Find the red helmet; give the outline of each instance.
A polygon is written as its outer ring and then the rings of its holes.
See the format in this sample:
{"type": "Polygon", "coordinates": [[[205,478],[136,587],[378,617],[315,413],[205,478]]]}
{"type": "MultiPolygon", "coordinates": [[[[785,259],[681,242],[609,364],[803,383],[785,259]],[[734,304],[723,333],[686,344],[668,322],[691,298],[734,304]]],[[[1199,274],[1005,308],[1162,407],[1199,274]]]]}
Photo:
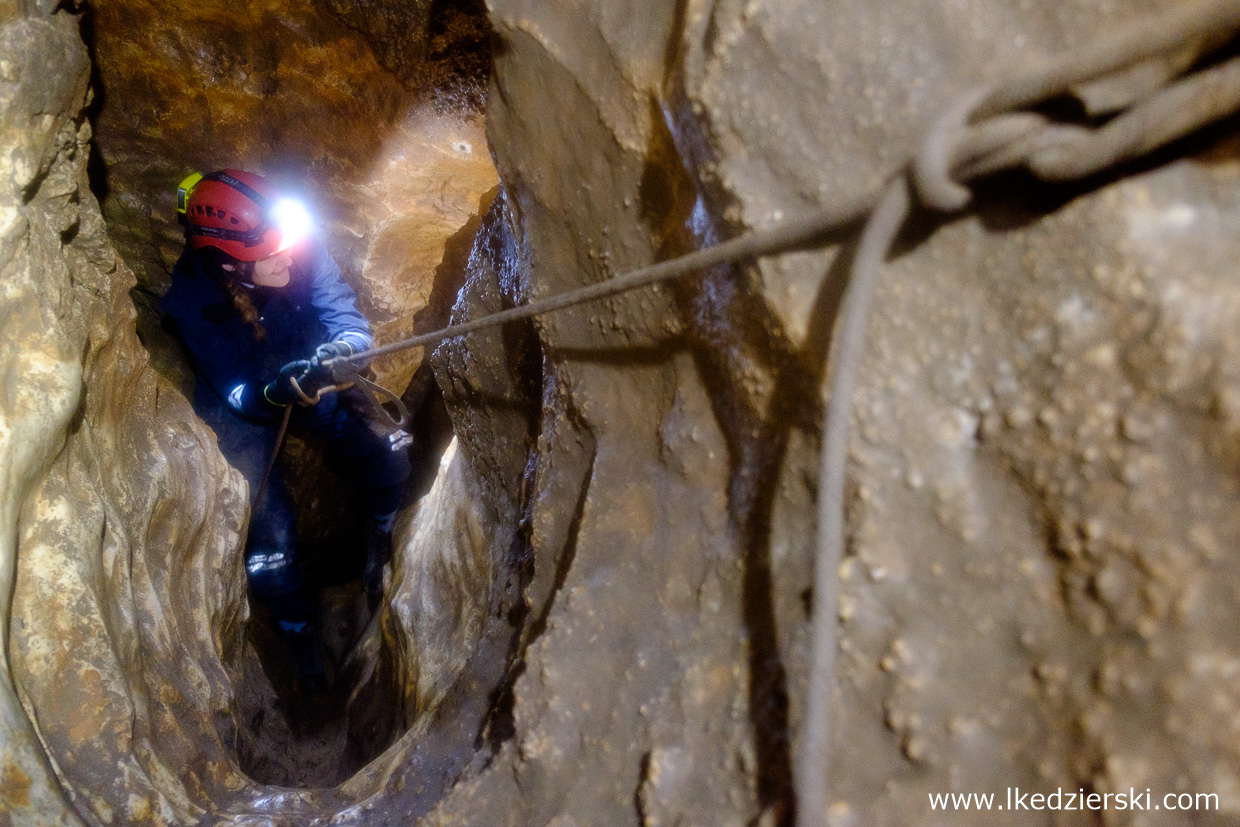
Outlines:
{"type": "Polygon", "coordinates": [[[217,248],[237,260],[250,262],[262,260],[295,244],[304,233],[304,228],[294,229],[289,222],[281,220],[285,200],[270,182],[261,176],[245,171],[227,169],[205,175],[193,188],[187,199],[185,211],[189,244],[196,250],[208,246],[217,248]]]}

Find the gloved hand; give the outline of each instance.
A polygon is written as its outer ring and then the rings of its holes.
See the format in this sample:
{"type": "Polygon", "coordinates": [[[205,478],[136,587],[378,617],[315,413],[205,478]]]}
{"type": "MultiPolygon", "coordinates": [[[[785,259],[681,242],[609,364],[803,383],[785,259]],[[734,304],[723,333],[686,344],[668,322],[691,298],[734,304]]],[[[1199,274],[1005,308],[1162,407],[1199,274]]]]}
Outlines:
{"type": "Polygon", "coordinates": [[[323,363],[332,359],[354,355],[354,349],[345,341],[336,341],[317,346],[311,362],[313,369],[319,370],[328,375],[333,382],[338,384],[348,382],[351,374],[357,370],[359,366],[346,364],[329,368],[325,367],[323,363]]]}
{"type": "Polygon", "coordinates": [[[310,362],[303,360],[299,360],[288,363],[282,367],[277,377],[263,388],[263,396],[271,403],[279,406],[286,407],[301,400],[302,393],[297,392],[300,382],[310,367],[310,362]]]}
{"type": "Polygon", "coordinates": [[[314,404],[319,391],[332,383],[332,378],[327,370],[306,360],[298,360],[288,363],[282,367],[278,376],[263,389],[264,396],[271,403],[281,406],[287,406],[295,402],[304,405],[314,404]]]}
{"type": "Polygon", "coordinates": [[[316,349],[314,357],[319,363],[330,359],[354,355],[354,350],[347,342],[341,341],[336,341],[319,345],[316,349]]]}
{"type": "Polygon", "coordinates": [[[316,357],[310,361],[304,376],[297,378],[298,383],[304,393],[311,398],[316,398],[321,390],[337,383],[332,371],[322,365],[316,357]]]}

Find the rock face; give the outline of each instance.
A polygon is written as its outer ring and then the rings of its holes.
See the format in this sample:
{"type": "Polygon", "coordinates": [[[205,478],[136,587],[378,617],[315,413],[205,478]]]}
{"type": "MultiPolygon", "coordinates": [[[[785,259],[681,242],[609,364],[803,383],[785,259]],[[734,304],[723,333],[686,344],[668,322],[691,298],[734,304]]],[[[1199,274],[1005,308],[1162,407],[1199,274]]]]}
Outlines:
{"type": "MultiPolygon", "coordinates": [[[[335,797],[298,794],[258,784],[241,772],[238,760],[243,705],[236,694],[257,668],[248,624],[241,550],[247,516],[247,488],[219,454],[212,433],[199,422],[182,395],[154,371],[135,333],[134,275],[113,249],[86,177],[91,128],[85,117],[90,62],[72,10],[0,8],[0,36],[5,57],[0,97],[2,247],[5,390],[0,408],[0,467],[4,471],[0,603],[6,634],[0,686],[0,821],[6,824],[165,824],[250,822],[301,824],[316,813],[338,812],[376,795],[396,774],[388,770],[377,781],[360,778],[335,797]]],[[[448,204],[466,222],[465,204],[492,188],[494,172],[485,153],[463,144],[478,127],[457,119],[458,140],[448,155],[471,158],[482,172],[444,171],[473,188],[463,201],[448,185],[424,200],[426,213],[448,204]]],[[[463,604],[463,634],[478,636],[490,607],[490,576],[501,569],[482,560],[485,579],[475,613],[463,604]]],[[[458,647],[434,678],[449,685],[468,653],[458,647]]],[[[428,283],[436,267],[432,240],[421,257],[428,283]]],[[[441,251],[455,229],[438,222],[441,251]]],[[[458,469],[449,484],[458,493],[467,485],[458,469]]],[[[395,750],[397,770],[405,765],[408,747],[395,750]]],[[[483,543],[504,543],[501,532],[491,532],[483,543]]]]}
{"type": "Polygon", "coordinates": [[[1,608],[6,628],[1,763],[5,824],[185,823],[251,785],[236,768],[229,665],[235,660],[243,638],[245,577],[235,550],[245,518],[243,488],[186,402],[153,372],[134,331],[134,310],[127,292],[133,277],[109,244],[84,172],[90,131],[82,116],[90,63],[71,14],[34,14],[0,20],[6,63],[0,105],[3,247],[0,251],[6,340],[3,372],[7,378],[0,415],[0,466],[4,472],[1,608]]]}
{"type": "MultiPolygon", "coordinates": [[[[353,223],[332,246],[337,256],[357,271],[359,299],[381,343],[400,340],[447,323],[447,308],[429,308],[432,291],[449,281],[460,287],[465,262],[454,258],[453,249],[472,232],[494,196],[498,179],[487,148],[481,119],[437,114],[432,107],[417,107],[393,127],[365,179],[357,183],[337,185],[339,202],[348,204],[353,223]]],[[[421,348],[378,358],[373,366],[379,382],[400,392],[407,387],[423,356],[421,348]]]]}
{"type": "MultiPolygon", "coordinates": [[[[457,435],[429,495],[401,518],[402,541],[383,610],[358,651],[353,709],[385,708],[403,732],[379,758],[331,789],[291,790],[255,783],[236,768],[236,690],[250,662],[239,559],[245,493],[179,395],[150,371],[133,333],[129,270],[116,260],[85,182],[85,58],[71,13],[0,5],[0,44],[19,59],[0,66],[0,309],[10,341],[0,402],[0,608],[8,633],[0,685],[0,809],[13,823],[310,823],[772,825],[789,823],[805,702],[821,385],[842,274],[854,240],[732,267],[439,345],[429,361],[457,435]]],[[[1227,555],[1240,533],[1237,349],[1240,170],[1233,123],[1155,163],[1072,191],[999,181],[963,216],[917,226],[880,280],[849,450],[848,554],[842,566],[832,759],[826,768],[832,825],[994,823],[991,815],[931,812],[927,793],[1081,790],[1216,793],[1219,820],[1240,818],[1234,679],[1240,570],[1227,555]]],[[[492,0],[497,57],[486,126],[502,184],[495,200],[455,148],[436,166],[409,166],[381,186],[411,186],[431,167],[470,182],[458,199],[426,202],[470,228],[465,281],[451,313],[459,321],[583,285],[870,190],[906,161],[944,100],[997,72],[1079,44],[1158,4],[867,3],[863,0],[576,4],[573,13],[527,0],[492,0]]],[[[453,288],[393,285],[392,274],[422,249],[395,233],[408,216],[342,197],[337,244],[374,277],[369,310],[400,294],[441,313],[453,288]]],[[[325,167],[323,188],[345,194],[379,168],[362,162],[325,167]]],[[[278,19],[292,32],[326,24],[304,7],[278,19]]],[[[117,239],[150,222],[109,211],[117,239]]],[[[248,82],[248,69],[220,63],[223,89],[248,82]]],[[[357,148],[327,123],[322,145],[357,148]]],[[[186,39],[233,21],[206,15],[186,39]]],[[[103,152],[119,174],[130,146],[103,152]]],[[[378,153],[366,120],[355,145],[378,153]]],[[[416,323],[405,309],[389,311],[394,327],[416,323]]]]}
{"type": "MultiPolygon", "coordinates": [[[[1238,574],[1223,550],[1238,526],[1232,419],[1235,238],[1216,229],[1235,221],[1237,168],[1232,141],[1085,193],[1029,188],[993,192],[966,217],[924,231],[881,281],[850,448],[850,553],[843,566],[830,815],[833,824],[928,823],[927,792],[1028,790],[1216,790],[1225,813],[1238,811],[1235,745],[1226,737],[1233,693],[1223,676],[1238,657],[1231,598],[1238,574]]],[[[490,767],[450,793],[433,823],[781,823],[788,812],[805,688],[817,385],[840,271],[835,247],[709,273],[699,286],[637,294],[542,319],[544,410],[531,503],[535,560],[555,559],[558,585],[514,688],[515,732],[490,767]]],[[[488,129],[523,242],[530,298],[608,277],[701,241],[762,227],[873,188],[907,159],[943,101],[997,71],[1085,42],[1154,4],[1059,3],[1053,11],[985,2],[957,4],[785,3],[591,4],[569,18],[533,3],[499,0],[490,6],[501,41],[488,129]]]]}

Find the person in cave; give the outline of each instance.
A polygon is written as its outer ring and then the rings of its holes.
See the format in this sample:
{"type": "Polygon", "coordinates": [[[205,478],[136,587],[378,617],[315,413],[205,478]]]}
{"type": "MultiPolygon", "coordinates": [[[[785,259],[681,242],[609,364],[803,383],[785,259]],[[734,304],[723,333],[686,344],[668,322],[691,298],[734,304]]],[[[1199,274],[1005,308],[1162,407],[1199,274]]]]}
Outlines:
{"type": "Polygon", "coordinates": [[[250,593],[267,606],[290,650],[299,686],[316,691],[327,683],[312,594],[298,560],[294,507],[277,461],[263,487],[261,482],[278,441],[279,425],[288,409],[290,429],[321,437],[359,483],[367,510],[363,583],[373,611],[382,590],[383,568],[390,557],[392,527],[410,471],[409,434],[379,421],[359,390],[337,388],[323,362],[332,357],[357,355],[374,347],[368,320],[356,309],[356,297],[325,247],[310,231],[310,218],[297,201],[285,198],[262,176],[235,169],[187,178],[178,193],[178,209],[184,212],[187,244],[173,270],[172,283],[160,305],[192,360],[198,378],[192,404],[216,434],[221,452],[244,476],[261,499],[254,504],[245,556],[250,593]]]}

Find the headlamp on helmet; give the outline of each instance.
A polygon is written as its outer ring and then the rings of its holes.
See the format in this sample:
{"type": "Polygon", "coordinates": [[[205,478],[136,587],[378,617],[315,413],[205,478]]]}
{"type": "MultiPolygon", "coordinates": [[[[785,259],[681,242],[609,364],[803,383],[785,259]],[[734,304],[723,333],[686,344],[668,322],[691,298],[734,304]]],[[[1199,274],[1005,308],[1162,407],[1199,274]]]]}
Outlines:
{"type": "Polygon", "coordinates": [[[309,212],[303,203],[297,199],[282,197],[271,206],[269,216],[279,231],[281,240],[275,252],[281,252],[295,245],[309,235],[313,228],[313,222],[309,212]]]}
{"type": "Polygon", "coordinates": [[[195,186],[203,179],[202,173],[194,172],[181,181],[178,186],[177,195],[177,211],[181,216],[186,214],[188,200],[195,186]]]}

